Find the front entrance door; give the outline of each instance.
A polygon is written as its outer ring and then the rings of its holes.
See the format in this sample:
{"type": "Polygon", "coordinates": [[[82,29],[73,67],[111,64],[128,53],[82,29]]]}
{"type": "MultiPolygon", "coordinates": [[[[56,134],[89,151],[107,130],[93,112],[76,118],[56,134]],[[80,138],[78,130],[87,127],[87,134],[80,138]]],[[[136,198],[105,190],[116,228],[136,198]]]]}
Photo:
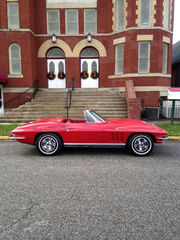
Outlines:
{"type": "Polygon", "coordinates": [[[87,72],[88,74],[88,78],[85,78],[81,76],[81,88],[98,88],[99,86],[99,61],[98,59],[94,59],[90,58],[88,59],[81,59],[81,73],[83,72],[87,72]]]}
{"type": "Polygon", "coordinates": [[[66,74],[65,73],[65,59],[48,59],[47,62],[47,68],[49,78],[48,79],[48,87],[51,88],[66,88],[66,79],[63,75],[62,73],[66,74]],[[50,76],[50,73],[54,73],[52,74],[50,76]],[[61,77],[60,75],[61,72],[61,77]]]}
{"type": "Polygon", "coordinates": [[[0,86],[0,114],[3,114],[4,112],[4,108],[3,97],[3,93],[2,89],[3,91],[1,84],[0,86]]]}

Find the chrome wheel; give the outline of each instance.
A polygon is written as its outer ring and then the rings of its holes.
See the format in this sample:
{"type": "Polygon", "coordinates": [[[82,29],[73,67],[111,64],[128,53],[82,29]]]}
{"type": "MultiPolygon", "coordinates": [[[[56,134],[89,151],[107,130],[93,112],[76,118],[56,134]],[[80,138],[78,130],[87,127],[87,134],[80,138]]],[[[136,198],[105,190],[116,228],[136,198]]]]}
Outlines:
{"type": "Polygon", "coordinates": [[[37,143],[38,150],[44,155],[52,155],[57,153],[60,149],[62,145],[60,140],[58,136],[52,133],[50,134],[43,134],[38,138],[37,143]]]}
{"type": "Polygon", "coordinates": [[[132,152],[137,155],[144,156],[151,152],[153,148],[153,141],[151,137],[147,135],[144,134],[140,135],[142,134],[137,134],[133,136],[130,139],[128,144],[129,148],[131,151],[132,152]]]}

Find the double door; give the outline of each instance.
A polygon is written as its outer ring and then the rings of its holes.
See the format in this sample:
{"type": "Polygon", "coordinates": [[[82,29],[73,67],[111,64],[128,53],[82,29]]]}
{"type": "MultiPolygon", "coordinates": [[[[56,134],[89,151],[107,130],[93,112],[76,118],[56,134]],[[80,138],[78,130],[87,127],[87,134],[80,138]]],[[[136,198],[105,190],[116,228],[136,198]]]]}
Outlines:
{"type": "Polygon", "coordinates": [[[99,60],[97,59],[93,59],[89,58],[91,59],[81,59],[81,73],[86,72],[87,72],[87,78],[83,79],[85,78],[81,77],[81,88],[98,88],[99,86],[99,60]],[[91,74],[95,73],[94,74],[94,75],[91,74]]]}
{"type": "Polygon", "coordinates": [[[66,88],[66,80],[65,73],[66,75],[65,68],[65,59],[48,59],[47,62],[48,81],[48,88],[66,88]],[[64,77],[62,74],[62,73],[64,73],[64,77]],[[61,76],[60,75],[61,72],[61,76]]]}

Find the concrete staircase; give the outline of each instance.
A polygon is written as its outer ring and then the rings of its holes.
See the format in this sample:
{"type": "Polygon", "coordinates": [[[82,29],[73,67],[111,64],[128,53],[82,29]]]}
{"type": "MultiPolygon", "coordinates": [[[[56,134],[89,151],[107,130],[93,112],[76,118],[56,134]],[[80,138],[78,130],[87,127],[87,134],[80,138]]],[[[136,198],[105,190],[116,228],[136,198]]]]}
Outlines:
{"type": "MultiPolygon", "coordinates": [[[[69,112],[69,118],[84,118],[83,114],[83,110],[88,107],[91,108],[101,115],[106,118],[126,118],[126,104],[124,94],[120,94],[118,90],[96,89],[75,89],[72,96],[72,101],[71,108],[69,112]]],[[[0,116],[0,123],[23,123],[39,119],[53,117],[66,117],[66,111],[65,106],[67,93],[67,89],[63,90],[51,89],[53,90],[38,91],[34,100],[23,105],[17,108],[7,112],[4,115],[0,116]]]]}

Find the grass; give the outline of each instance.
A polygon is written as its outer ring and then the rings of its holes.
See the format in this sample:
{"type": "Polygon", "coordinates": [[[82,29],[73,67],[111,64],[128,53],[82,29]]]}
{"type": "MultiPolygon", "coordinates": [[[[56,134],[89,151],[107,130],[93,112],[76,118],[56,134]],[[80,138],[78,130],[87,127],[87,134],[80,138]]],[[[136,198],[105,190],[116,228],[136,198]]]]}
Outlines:
{"type": "MultiPolygon", "coordinates": [[[[156,123],[154,124],[162,128],[167,131],[169,136],[180,136],[180,124],[176,124],[172,125],[170,123],[166,123],[158,124],[160,123],[156,123]]],[[[16,124],[12,124],[4,125],[0,124],[0,136],[9,136],[11,135],[11,131],[18,126],[20,125],[16,124]]]]}
{"type": "Polygon", "coordinates": [[[157,125],[157,126],[162,128],[167,131],[169,136],[180,136],[180,124],[176,124],[178,123],[172,125],[169,123],[164,123],[160,124],[156,123],[154,124],[157,125]]]}
{"type": "Polygon", "coordinates": [[[18,124],[9,124],[7,125],[0,125],[0,136],[10,136],[11,135],[11,131],[18,126],[20,125],[18,124]]]}

